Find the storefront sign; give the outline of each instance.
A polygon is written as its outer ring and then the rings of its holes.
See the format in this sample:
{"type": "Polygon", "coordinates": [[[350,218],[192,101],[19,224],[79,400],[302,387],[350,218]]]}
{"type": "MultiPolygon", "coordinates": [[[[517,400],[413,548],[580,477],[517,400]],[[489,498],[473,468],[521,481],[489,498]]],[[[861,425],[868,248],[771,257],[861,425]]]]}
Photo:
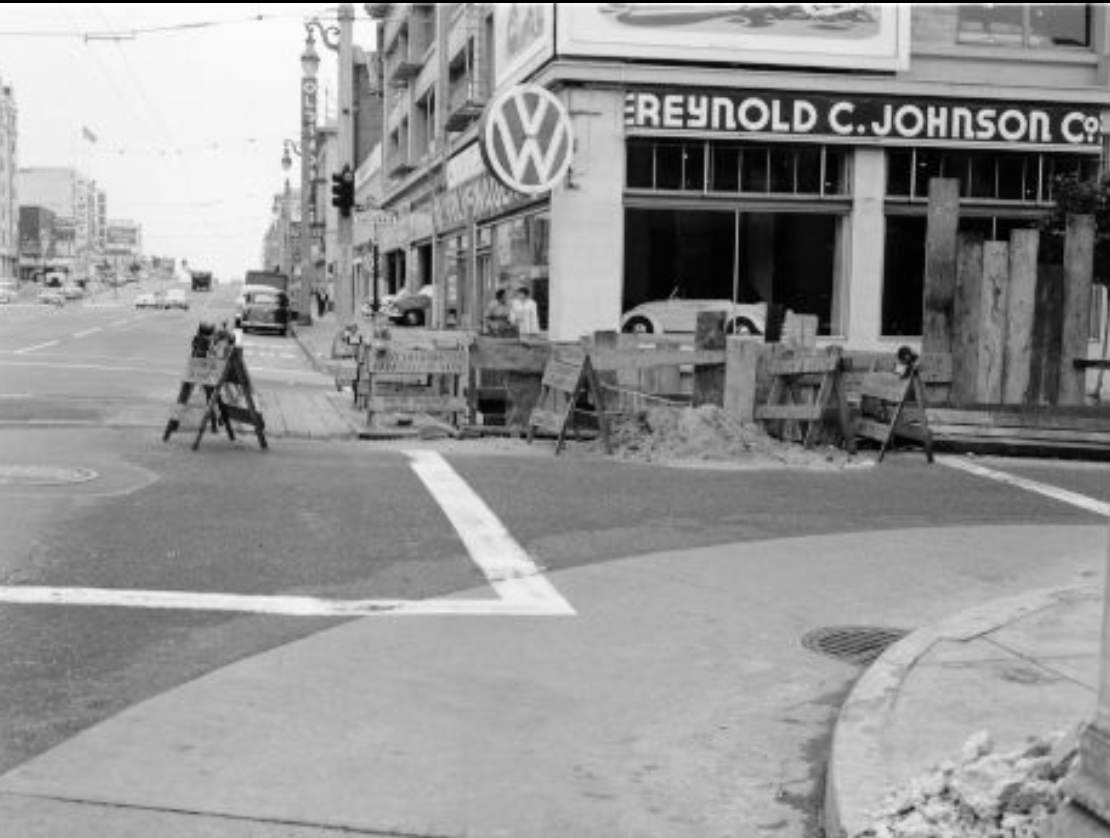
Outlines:
{"type": "Polygon", "coordinates": [[[911,4],[877,3],[823,4],[751,4],[559,3],[556,42],[558,55],[703,63],[714,62],[889,71],[904,70],[909,66],[911,4]]]}
{"type": "Polygon", "coordinates": [[[479,140],[483,159],[490,172],[505,186],[523,194],[534,195],[549,191],[565,176],[573,157],[573,130],[569,116],[561,101],[547,89],[537,85],[520,85],[509,88],[497,96],[488,106],[480,127],[479,140]]]}
{"type": "Polygon", "coordinates": [[[523,202],[523,196],[507,188],[487,172],[478,177],[436,198],[433,205],[435,228],[441,232],[465,225],[471,218],[478,220],[506,211],[515,205],[523,202]]]}
{"type": "Polygon", "coordinates": [[[627,92],[624,115],[626,128],[750,134],[810,136],[892,142],[949,141],[965,143],[1098,147],[1100,140],[1100,115],[1096,107],[1019,102],[999,102],[864,96],[836,96],[757,91],[727,91],[716,93],[676,90],[627,92]]]}

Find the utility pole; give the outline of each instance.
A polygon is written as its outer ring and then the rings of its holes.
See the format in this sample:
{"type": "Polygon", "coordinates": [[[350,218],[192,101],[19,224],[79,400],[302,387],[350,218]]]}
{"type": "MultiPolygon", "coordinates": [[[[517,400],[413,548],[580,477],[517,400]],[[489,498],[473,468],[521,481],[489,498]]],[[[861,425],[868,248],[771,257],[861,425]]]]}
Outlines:
{"type": "MultiPolygon", "coordinates": [[[[338,75],[339,91],[338,138],[338,165],[340,169],[349,165],[354,172],[358,167],[354,157],[353,71],[353,32],[354,6],[346,2],[338,7],[339,26],[338,75]]],[[[353,281],[353,212],[346,215],[339,213],[337,230],[338,268],[336,287],[336,313],[341,322],[353,317],[355,312],[353,281]]]]}

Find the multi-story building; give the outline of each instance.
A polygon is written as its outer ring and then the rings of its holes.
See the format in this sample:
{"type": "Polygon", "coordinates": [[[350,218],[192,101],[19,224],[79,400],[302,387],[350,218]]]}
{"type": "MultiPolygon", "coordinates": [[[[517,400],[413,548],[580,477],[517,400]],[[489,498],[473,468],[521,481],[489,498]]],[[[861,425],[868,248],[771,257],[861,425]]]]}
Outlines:
{"type": "Polygon", "coordinates": [[[56,215],[56,228],[63,241],[70,242],[58,256],[68,260],[66,267],[79,276],[89,276],[92,265],[106,246],[108,222],[106,215],[106,194],[97,188],[96,182],[71,167],[35,167],[18,169],[18,189],[20,205],[47,208],[56,215]]]}
{"type": "Polygon", "coordinates": [[[672,296],[775,302],[818,316],[823,339],[879,349],[913,342],[921,331],[926,193],[930,176],[956,177],[961,187],[961,227],[995,238],[1036,222],[1052,204],[1054,177],[1094,175],[1110,124],[1110,8],[1103,5],[998,5],[866,4],[721,7],[720,14],[641,4],[376,4],[384,72],[383,203],[401,219],[378,237],[386,273],[413,286],[435,280],[439,323],[451,309],[461,323],[474,326],[497,285],[527,285],[539,303],[542,326],[557,340],[618,326],[622,313],[641,303],[672,296]],[[493,179],[479,153],[477,120],[490,96],[521,82],[534,82],[555,92],[568,110],[575,137],[573,161],[565,180],[538,198],[516,194],[493,179]]]}
{"type": "Polygon", "coordinates": [[[132,266],[142,262],[142,225],[129,219],[107,219],[105,231],[105,247],[103,257],[114,269],[117,275],[126,273],[132,266]]]}
{"type": "Polygon", "coordinates": [[[19,206],[17,176],[17,109],[12,88],[0,82],[0,278],[18,277],[19,251],[19,206]]]}
{"type": "Polygon", "coordinates": [[[284,192],[274,194],[271,206],[271,221],[263,237],[262,260],[262,269],[281,272],[291,277],[294,264],[298,261],[297,238],[299,234],[300,216],[300,190],[290,188],[287,180],[284,192]]]}

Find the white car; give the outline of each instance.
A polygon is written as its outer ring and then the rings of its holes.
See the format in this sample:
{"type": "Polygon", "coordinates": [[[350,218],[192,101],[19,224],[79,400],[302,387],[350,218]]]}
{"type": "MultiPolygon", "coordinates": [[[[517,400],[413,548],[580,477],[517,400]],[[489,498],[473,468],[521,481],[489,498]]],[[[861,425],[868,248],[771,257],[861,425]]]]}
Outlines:
{"type": "Polygon", "coordinates": [[[189,303],[184,290],[180,289],[172,289],[167,291],[163,302],[163,306],[168,309],[173,308],[177,308],[188,311],[189,307],[189,303]]]}
{"type": "Polygon", "coordinates": [[[56,289],[49,288],[41,290],[37,297],[37,301],[42,304],[47,304],[60,307],[65,305],[66,299],[63,293],[56,289]]]}
{"type": "Polygon", "coordinates": [[[155,308],[160,309],[165,307],[165,296],[160,292],[146,292],[139,295],[135,298],[135,308],[155,308]]]}
{"type": "Polygon", "coordinates": [[[695,333],[698,313],[708,311],[723,311],[726,316],[726,333],[744,335],[765,335],[767,319],[767,303],[746,304],[734,303],[730,300],[708,299],[670,299],[643,303],[627,311],[621,318],[620,331],[627,333],[654,334],[695,333]]]}
{"type": "Polygon", "coordinates": [[[18,287],[14,280],[0,280],[0,304],[6,304],[14,302],[18,299],[18,287]]]}

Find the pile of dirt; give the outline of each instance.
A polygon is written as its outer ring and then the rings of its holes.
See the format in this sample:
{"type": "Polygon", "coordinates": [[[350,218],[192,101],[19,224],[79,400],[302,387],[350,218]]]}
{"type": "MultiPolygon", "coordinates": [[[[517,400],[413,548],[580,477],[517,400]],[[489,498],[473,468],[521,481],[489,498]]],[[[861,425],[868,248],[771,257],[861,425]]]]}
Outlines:
{"type": "Polygon", "coordinates": [[[705,405],[698,408],[658,406],[611,421],[610,434],[615,457],[642,462],[668,463],[720,461],[753,465],[781,465],[828,468],[842,468],[856,460],[840,449],[831,447],[809,450],[800,445],[780,441],[770,436],[759,426],[741,422],[716,405],[705,405]]]}
{"type": "Polygon", "coordinates": [[[1077,731],[1069,731],[1031,740],[1026,747],[1006,754],[995,754],[990,736],[985,731],[972,736],[963,747],[959,762],[946,762],[893,795],[871,826],[854,838],[1044,838],[1048,821],[1065,800],[1061,782],[1077,755],[1077,731]]]}

